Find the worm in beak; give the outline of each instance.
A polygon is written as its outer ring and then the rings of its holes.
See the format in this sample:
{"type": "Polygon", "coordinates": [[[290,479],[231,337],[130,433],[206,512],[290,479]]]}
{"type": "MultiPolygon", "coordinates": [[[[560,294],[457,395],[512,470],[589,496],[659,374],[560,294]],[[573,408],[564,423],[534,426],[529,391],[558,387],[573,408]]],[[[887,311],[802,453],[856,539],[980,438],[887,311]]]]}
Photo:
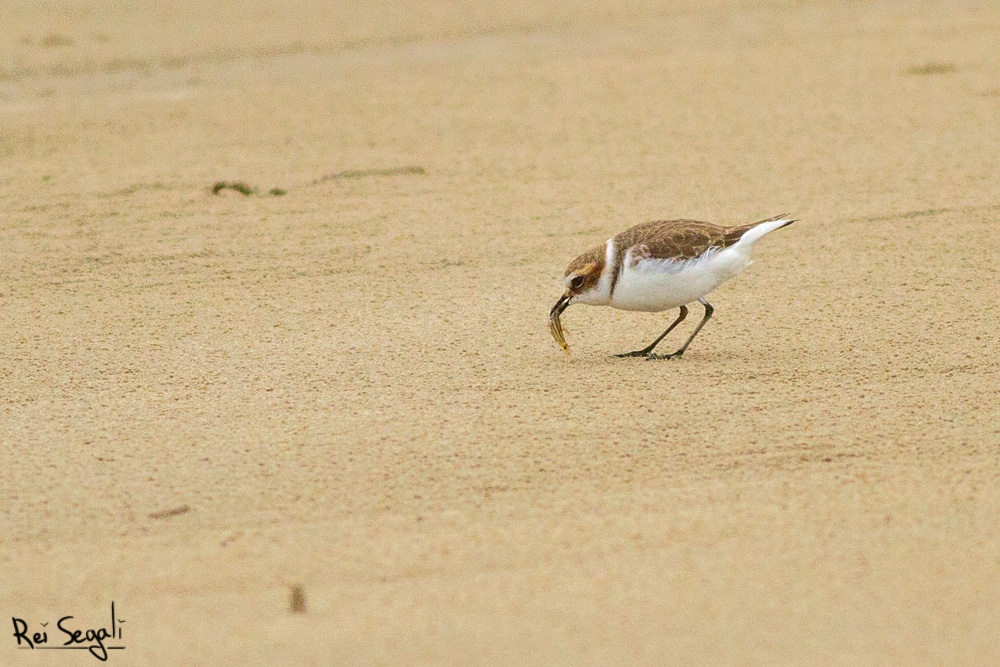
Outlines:
{"type": "Polygon", "coordinates": [[[564,332],[560,320],[561,313],[570,305],[571,299],[571,295],[565,294],[557,301],[550,312],[549,325],[550,333],[563,350],[568,352],[568,345],[565,339],[564,332]]]}

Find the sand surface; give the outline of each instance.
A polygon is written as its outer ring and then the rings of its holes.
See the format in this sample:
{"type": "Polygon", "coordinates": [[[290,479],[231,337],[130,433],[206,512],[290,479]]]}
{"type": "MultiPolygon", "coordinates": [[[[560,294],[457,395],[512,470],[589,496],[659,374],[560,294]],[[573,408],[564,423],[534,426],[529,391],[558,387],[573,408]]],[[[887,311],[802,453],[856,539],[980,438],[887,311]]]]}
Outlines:
{"type": "MultiPolygon", "coordinates": [[[[127,645],[108,662],[124,665],[805,665],[996,665],[1000,659],[1000,11],[997,3],[717,2],[449,3],[315,3],[15,2],[0,7],[0,611],[38,624],[74,614],[83,627],[103,624],[114,599],[127,645]],[[680,362],[612,359],[653,339],[673,317],[575,306],[564,314],[572,353],[564,357],[545,329],[568,260],[635,222],[682,216],[735,225],[788,211],[801,221],[760,241],[748,272],[712,294],[716,315],[680,362]],[[257,193],[209,192],[215,181],[246,181],[257,193]],[[305,614],[289,613],[290,589],[304,590],[305,614]]],[[[85,655],[18,651],[8,625],[0,638],[0,665],[94,664],[85,655]]],[[[668,352],[694,328],[691,318],[664,345],[668,352]]]]}

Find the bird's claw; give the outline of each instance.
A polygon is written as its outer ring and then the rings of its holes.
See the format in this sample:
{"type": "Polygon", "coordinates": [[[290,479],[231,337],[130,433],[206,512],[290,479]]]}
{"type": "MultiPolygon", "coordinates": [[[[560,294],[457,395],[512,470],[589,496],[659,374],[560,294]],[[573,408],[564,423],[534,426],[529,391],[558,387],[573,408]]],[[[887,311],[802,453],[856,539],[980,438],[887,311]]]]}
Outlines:
{"type": "Polygon", "coordinates": [[[682,353],[673,353],[669,354],[660,355],[654,354],[650,354],[646,355],[646,360],[649,361],[653,360],[674,359],[678,359],[682,357],[682,353]]]}

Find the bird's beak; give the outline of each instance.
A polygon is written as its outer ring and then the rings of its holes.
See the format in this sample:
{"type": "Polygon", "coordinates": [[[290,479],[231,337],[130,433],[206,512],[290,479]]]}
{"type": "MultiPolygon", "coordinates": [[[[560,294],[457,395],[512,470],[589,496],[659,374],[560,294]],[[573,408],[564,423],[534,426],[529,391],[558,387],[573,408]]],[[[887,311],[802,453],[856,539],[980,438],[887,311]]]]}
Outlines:
{"type": "Polygon", "coordinates": [[[568,345],[565,339],[563,329],[561,325],[560,318],[561,313],[570,305],[572,296],[567,292],[557,301],[550,312],[549,327],[550,332],[556,341],[564,351],[568,351],[568,345]]]}

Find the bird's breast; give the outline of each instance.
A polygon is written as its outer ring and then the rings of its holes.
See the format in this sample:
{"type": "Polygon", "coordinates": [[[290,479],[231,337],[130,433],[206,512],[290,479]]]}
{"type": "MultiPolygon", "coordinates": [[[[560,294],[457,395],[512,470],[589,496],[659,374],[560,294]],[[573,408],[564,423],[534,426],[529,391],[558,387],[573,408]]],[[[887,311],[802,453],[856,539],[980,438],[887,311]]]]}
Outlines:
{"type": "Polygon", "coordinates": [[[693,302],[707,294],[724,281],[738,274],[748,263],[744,253],[735,253],[728,250],[710,249],[698,258],[683,260],[641,258],[636,261],[627,253],[614,286],[609,305],[617,309],[637,311],[656,312],[678,307],[693,302]]]}

